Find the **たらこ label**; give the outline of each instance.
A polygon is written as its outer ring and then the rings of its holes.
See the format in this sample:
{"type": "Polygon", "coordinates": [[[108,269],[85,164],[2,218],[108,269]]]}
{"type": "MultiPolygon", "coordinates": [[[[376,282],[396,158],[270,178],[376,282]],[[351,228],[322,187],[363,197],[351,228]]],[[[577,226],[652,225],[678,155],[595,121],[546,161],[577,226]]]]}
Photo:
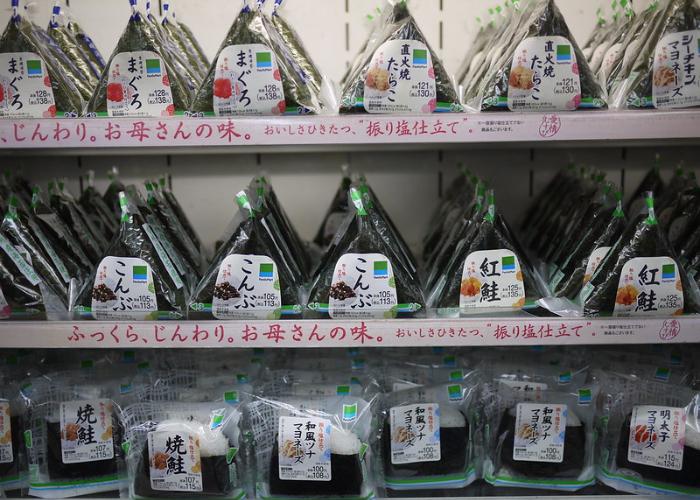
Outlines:
{"type": "Polygon", "coordinates": [[[522,270],[518,259],[513,252],[506,250],[488,250],[474,252],[468,255],[464,262],[460,292],[460,309],[506,307],[510,308],[525,306],[525,290],[522,270]]]}
{"type": "Polygon", "coordinates": [[[60,410],[60,426],[62,461],[66,464],[89,462],[112,459],[114,455],[112,416],[112,402],[104,399],[96,400],[73,401],[61,403],[60,410]]]}
{"type": "Polygon", "coordinates": [[[110,256],[104,258],[98,267],[92,292],[91,312],[95,319],[121,319],[142,320],[151,319],[153,313],[157,312],[157,301],[151,266],[141,259],[128,257],[116,257],[110,256]]]}
{"type": "Polygon", "coordinates": [[[391,463],[396,465],[402,464],[441,461],[440,430],[440,410],[438,404],[415,404],[391,408],[390,415],[391,463]]]}
{"type": "Polygon", "coordinates": [[[173,116],[175,111],[172,92],[166,66],[160,56],[154,52],[148,51],[121,52],[113,58],[109,68],[108,82],[106,91],[107,109],[109,117],[148,117],[173,116]]]}
{"type": "Polygon", "coordinates": [[[329,420],[310,417],[288,417],[284,416],[279,418],[278,441],[279,457],[279,479],[284,480],[313,481],[331,481],[331,425],[329,420]]]}
{"type": "Polygon", "coordinates": [[[203,487],[199,441],[182,427],[173,426],[172,430],[160,430],[148,433],[148,445],[150,482],[152,490],[161,491],[175,491],[198,492],[203,491],[203,487]]]}
{"type": "Polygon", "coordinates": [[[623,267],[616,295],[614,310],[614,316],[657,315],[671,315],[683,313],[684,302],[683,288],[677,264],[671,257],[639,257],[628,260],[623,267]]]}
{"type": "Polygon", "coordinates": [[[46,65],[38,54],[30,52],[12,52],[0,54],[0,117],[25,118],[50,118],[55,117],[57,113],[52,86],[46,65]]]}
{"type": "Polygon", "coordinates": [[[514,433],[513,460],[520,461],[563,463],[567,413],[567,405],[551,404],[519,403],[516,408],[516,419],[514,433]]]}
{"type": "Polygon", "coordinates": [[[654,57],[652,89],[654,108],[676,108],[691,107],[700,105],[700,29],[669,34],[663,37],[656,46],[654,57]]]}
{"type": "Polygon", "coordinates": [[[635,406],[632,412],[629,437],[628,458],[630,462],[672,470],[680,471],[683,467],[686,415],[685,410],[681,408],[658,406],[635,406]]]}

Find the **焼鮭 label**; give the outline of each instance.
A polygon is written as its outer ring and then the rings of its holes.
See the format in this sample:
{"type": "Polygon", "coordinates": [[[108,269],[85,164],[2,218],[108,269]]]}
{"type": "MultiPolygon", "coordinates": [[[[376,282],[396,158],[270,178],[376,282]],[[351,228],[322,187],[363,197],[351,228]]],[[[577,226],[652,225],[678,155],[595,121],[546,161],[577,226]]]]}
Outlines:
{"type": "Polygon", "coordinates": [[[121,319],[142,320],[149,319],[149,315],[157,311],[157,301],[151,266],[143,260],[137,258],[108,256],[99,263],[92,292],[91,312],[95,319],[121,319]]]}
{"type": "Polygon", "coordinates": [[[591,254],[588,259],[585,271],[583,280],[584,284],[589,282],[596,271],[600,265],[607,255],[611,247],[604,247],[595,248],[591,254]]]}
{"type": "Polygon", "coordinates": [[[267,46],[260,44],[247,44],[227,46],[221,52],[216,62],[215,79],[213,85],[213,108],[216,116],[246,115],[274,115],[283,114],[287,108],[281,79],[281,75],[275,55],[267,46]]]}
{"type": "Polygon", "coordinates": [[[0,464],[5,463],[10,463],[14,461],[13,445],[12,440],[11,417],[9,401],[0,401],[0,464]]]}
{"type": "Polygon", "coordinates": [[[31,52],[12,52],[0,54],[0,117],[25,118],[50,118],[55,117],[57,112],[50,78],[45,64],[39,55],[31,52]]]}
{"type": "Polygon", "coordinates": [[[413,463],[441,461],[440,432],[440,410],[438,404],[415,404],[391,408],[390,413],[391,463],[395,465],[413,463]]]}
{"type": "Polygon", "coordinates": [[[434,112],[437,106],[437,97],[435,75],[432,59],[429,49],[424,43],[413,40],[391,40],[382,44],[375,52],[368,68],[365,80],[363,100],[364,109],[369,113],[420,113],[425,114],[434,112]]]}
{"type": "Polygon", "coordinates": [[[227,256],[220,265],[213,293],[212,304],[212,315],[218,319],[267,319],[271,314],[278,317],[281,306],[281,298],[279,278],[276,264],[270,257],[258,255],[240,255],[236,254],[227,256]]]}
{"type": "Polygon", "coordinates": [[[182,428],[175,428],[171,431],[157,431],[148,433],[148,446],[150,479],[151,489],[159,491],[174,491],[197,492],[203,491],[202,470],[199,442],[195,437],[188,433],[182,428]]]}
{"type": "Polygon", "coordinates": [[[660,406],[635,406],[632,411],[629,440],[628,458],[630,462],[672,470],[680,471],[683,467],[683,461],[685,434],[686,416],[684,408],[679,408],[660,406]]]}
{"type": "Polygon", "coordinates": [[[464,262],[460,292],[460,308],[467,309],[471,308],[516,307],[522,307],[525,303],[525,290],[522,270],[518,259],[513,252],[506,250],[487,250],[474,252],[468,255],[464,262]]]}
{"type": "Polygon", "coordinates": [[[137,51],[135,52],[123,52],[114,56],[110,65],[106,95],[108,116],[113,117],[146,117],[173,116],[175,111],[172,92],[166,66],[160,56],[154,52],[148,51],[137,51]]]}
{"type": "Polygon", "coordinates": [[[654,108],[682,108],[700,105],[700,29],[667,34],[657,43],[654,56],[652,89],[654,108]]]}
{"type": "Polygon", "coordinates": [[[329,292],[329,315],[333,318],[382,318],[397,305],[397,297],[395,280],[392,265],[388,258],[381,254],[345,254],[337,262],[334,270],[333,279],[329,292]]]}
{"type": "Polygon", "coordinates": [[[311,417],[283,417],[279,418],[278,440],[279,456],[279,480],[320,481],[331,481],[331,425],[329,420],[311,417]]]}
{"type": "Polygon", "coordinates": [[[568,39],[558,36],[534,37],[524,39],[515,50],[510,72],[507,103],[509,109],[515,111],[547,111],[574,110],[579,107],[581,100],[581,87],[578,67],[573,45],[568,39]]]}
{"type": "Polygon", "coordinates": [[[684,302],[683,288],[677,264],[671,257],[639,257],[628,260],[623,267],[616,295],[614,310],[614,316],[655,315],[671,315],[683,313],[684,302]]]}
{"type": "Polygon", "coordinates": [[[516,408],[516,420],[514,433],[513,461],[523,461],[560,463],[563,461],[567,415],[567,405],[552,404],[519,403],[516,408]]]}
{"type": "Polygon", "coordinates": [[[64,402],[60,405],[60,425],[62,460],[65,464],[79,463],[113,459],[114,455],[112,416],[112,402],[104,399],[64,402]]]}

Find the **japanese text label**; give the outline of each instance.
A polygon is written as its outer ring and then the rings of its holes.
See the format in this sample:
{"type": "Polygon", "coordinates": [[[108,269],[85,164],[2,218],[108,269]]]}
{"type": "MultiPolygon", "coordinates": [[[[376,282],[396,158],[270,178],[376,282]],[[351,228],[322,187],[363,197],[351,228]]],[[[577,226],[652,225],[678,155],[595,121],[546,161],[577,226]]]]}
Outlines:
{"type": "Polygon", "coordinates": [[[203,488],[199,442],[195,437],[181,429],[174,429],[170,431],[157,431],[148,433],[148,443],[150,482],[152,489],[159,491],[173,491],[202,492],[203,488]]]}
{"type": "Polygon", "coordinates": [[[440,432],[440,409],[438,404],[417,404],[390,408],[391,457],[391,463],[396,465],[401,464],[440,461],[441,457],[440,432]]]}
{"type": "Polygon", "coordinates": [[[112,403],[108,400],[87,400],[60,403],[60,423],[62,458],[64,464],[89,462],[112,459],[114,455],[112,416],[112,403]]]}
{"type": "Polygon", "coordinates": [[[567,405],[547,404],[519,403],[516,410],[516,420],[514,433],[513,461],[523,461],[561,463],[563,459],[567,416],[567,405]]]}
{"type": "Polygon", "coordinates": [[[279,479],[284,480],[317,481],[331,481],[331,426],[330,421],[321,418],[303,417],[280,417],[279,422],[278,444],[279,450],[279,479]]]}
{"type": "Polygon", "coordinates": [[[50,118],[55,117],[57,112],[50,78],[45,64],[39,55],[29,52],[0,53],[0,117],[25,118],[50,118]]]}
{"type": "Polygon", "coordinates": [[[583,280],[584,284],[589,282],[599,266],[607,255],[611,247],[599,247],[594,250],[589,257],[586,267],[583,280]]]}
{"type": "Polygon", "coordinates": [[[614,309],[614,316],[655,315],[672,315],[682,313],[684,305],[683,289],[678,266],[671,257],[641,257],[629,260],[623,267],[618,287],[614,309]]]}
{"type": "Polygon", "coordinates": [[[685,409],[679,408],[656,406],[635,406],[632,411],[629,440],[628,457],[629,462],[678,471],[683,469],[683,461],[686,418],[685,409]]]}
{"type": "Polygon", "coordinates": [[[5,463],[12,463],[14,459],[11,422],[10,405],[8,401],[0,401],[0,464],[5,463]]]}
{"type": "Polygon", "coordinates": [[[93,289],[91,309],[92,315],[95,319],[126,319],[137,320],[154,319],[151,315],[157,311],[157,301],[151,267],[142,259],[126,257],[114,257],[110,256],[103,259],[98,267],[93,289]]]}
{"type": "Polygon", "coordinates": [[[696,106],[700,105],[700,30],[691,30],[666,35],[660,40],[655,49],[653,69],[653,103],[656,108],[679,108],[696,106]]]}
{"type": "Polygon", "coordinates": [[[172,116],[175,111],[170,81],[165,64],[159,55],[152,51],[121,52],[113,58],[109,68],[108,84],[106,89],[107,109],[109,117],[149,117],[172,116]]]}
{"type": "Polygon", "coordinates": [[[397,305],[397,298],[396,287],[392,264],[387,257],[381,254],[345,254],[337,262],[335,266],[331,288],[329,294],[329,315],[333,318],[377,318],[390,317],[392,309],[397,305]]]}
{"type": "Polygon", "coordinates": [[[525,290],[522,270],[518,259],[513,252],[506,250],[476,251],[468,255],[464,262],[460,292],[460,308],[465,309],[473,308],[514,307],[522,307],[525,303],[525,290]]]}

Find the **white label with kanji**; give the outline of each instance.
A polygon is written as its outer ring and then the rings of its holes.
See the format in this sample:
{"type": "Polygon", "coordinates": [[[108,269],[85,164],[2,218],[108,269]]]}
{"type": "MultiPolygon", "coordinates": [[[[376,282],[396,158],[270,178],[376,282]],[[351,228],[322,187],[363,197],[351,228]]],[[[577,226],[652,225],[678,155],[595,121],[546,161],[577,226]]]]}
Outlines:
{"type": "Polygon", "coordinates": [[[113,410],[111,401],[102,399],[98,400],[72,401],[60,403],[60,424],[62,459],[63,463],[67,464],[89,462],[113,459],[114,453],[112,417],[113,410]]]}
{"type": "Polygon", "coordinates": [[[387,257],[381,254],[345,254],[337,262],[334,270],[333,279],[329,292],[329,315],[333,318],[383,318],[388,316],[397,303],[396,287],[392,264],[387,257]]]}
{"type": "Polygon", "coordinates": [[[700,105],[700,29],[667,34],[657,43],[654,56],[652,90],[653,88],[653,103],[655,108],[680,108],[691,107],[700,105]]]}
{"type": "Polygon", "coordinates": [[[440,409],[438,404],[415,404],[391,408],[390,413],[391,463],[397,465],[402,464],[441,461],[440,428],[440,409]]]}
{"type": "Polygon", "coordinates": [[[424,43],[413,40],[391,40],[382,44],[375,52],[367,70],[364,87],[363,106],[368,113],[419,113],[426,114],[434,112],[437,107],[437,98],[435,74],[430,50],[424,43]]]}
{"type": "Polygon", "coordinates": [[[161,57],[153,51],[136,51],[134,52],[123,52],[114,56],[109,68],[108,82],[106,91],[107,109],[109,117],[149,117],[172,116],[175,112],[172,92],[166,66],[161,57]]]}
{"type": "Polygon", "coordinates": [[[14,460],[12,437],[11,420],[10,405],[8,401],[0,401],[0,464],[5,463],[12,463],[14,460]]]}
{"type": "Polygon", "coordinates": [[[685,437],[686,414],[684,408],[679,408],[659,406],[634,406],[632,413],[629,433],[628,461],[635,463],[672,470],[680,471],[683,467],[683,460],[685,437]]]}
{"type": "Polygon", "coordinates": [[[25,118],[50,118],[55,117],[57,112],[50,78],[46,65],[38,54],[30,52],[0,53],[0,117],[25,118]]]}
{"type": "Polygon", "coordinates": [[[611,247],[604,246],[595,249],[591,254],[588,259],[584,276],[583,280],[584,284],[590,281],[592,277],[600,265],[607,255],[611,247]]]}
{"type": "Polygon", "coordinates": [[[152,489],[158,491],[174,491],[197,492],[203,491],[202,468],[200,453],[199,440],[182,428],[173,428],[172,432],[165,430],[148,433],[148,444],[150,483],[152,489]]]}
{"type": "Polygon", "coordinates": [[[227,46],[221,52],[216,62],[215,79],[213,85],[213,108],[216,116],[246,115],[279,115],[285,112],[286,106],[280,71],[275,55],[267,46],[260,44],[247,44],[227,46]]]}
{"type": "Polygon", "coordinates": [[[525,290],[522,270],[517,256],[509,250],[501,249],[474,252],[468,255],[464,262],[460,292],[460,308],[465,309],[475,308],[514,307],[522,307],[525,303],[525,290]]]}
{"type": "Polygon", "coordinates": [[[265,319],[272,315],[279,317],[275,312],[281,308],[281,299],[280,286],[277,266],[272,259],[266,256],[254,255],[236,255],[228,255],[220,265],[213,293],[212,304],[212,315],[218,319],[265,319]]]}
{"type": "Polygon", "coordinates": [[[579,107],[581,100],[581,87],[578,67],[573,45],[568,39],[558,36],[534,37],[524,39],[515,50],[510,72],[507,102],[508,108],[513,111],[549,111],[574,110],[579,107]]]}
{"type": "Polygon", "coordinates": [[[110,319],[121,320],[138,320],[155,319],[154,314],[157,310],[157,301],[151,266],[141,259],[128,257],[116,257],[110,256],[105,258],[99,263],[92,292],[91,312],[95,319],[106,320],[110,319]]]}
{"type": "Polygon", "coordinates": [[[314,481],[331,481],[331,424],[329,420],[312,417],[288,417],[284,416],[279,418],[278,440],[279,456],[279,480],[314,481]]]}
{"type": "Polygon", "coordinates": [[[614,310],[614,316],[657,315],[667,315],[682,314],[684,305],[683,289],[678,266],[671,257],[639,257],[628,260],[623,267],[616,295],[614,310]]]}
{"type": "Polygon", "coordinates": [[[516,408],[516,420],[514,432],[513,460],[520,461],[563,463],[568,405],[551,404],[519,403],[516,408]]]}

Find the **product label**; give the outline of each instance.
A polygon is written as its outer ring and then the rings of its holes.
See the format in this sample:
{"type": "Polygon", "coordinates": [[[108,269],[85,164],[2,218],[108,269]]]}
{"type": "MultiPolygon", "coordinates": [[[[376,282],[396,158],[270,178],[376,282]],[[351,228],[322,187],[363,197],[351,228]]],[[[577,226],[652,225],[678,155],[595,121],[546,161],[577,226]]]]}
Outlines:
{"type": "Polygon", "coordinates": [[[686,414],[684,408],[678,408],[659,406],[635,406],[632,413],[629,439],[628,458],[630,462],[677,471],[682,471],[685,437],[686,414]]]}
{"type": "Polygon", "coordinates": [[[10,405],[8,401],[0,401],[0,464],[5,463],[10,463],[14,461],[11,424],[10,405]]]}
{"type": "Polygon", "coordinates": [[[521,461],[563,463],[567,414],[567,405],[551,404],[518,403],[516,411],[516,422],[514,432],[513,460],[521,461]]]}
{"type": "Polygon", "coordinates": [[[110,319],[119,319],[143,320],[150,319],[157,310],[157,302],[151,266],[141,259],[126,257],[116,257],[110,256],[104,258],[99,265],[92,292],[92,313],[95,319],[105,320],[110,319]]]}
{"type": "Polygon", "coordinates": [[[56,116],[56,107],[50,78],[45,64],[39,55],[29,52],[12,52],[0,54],[0,117],[25,118],[51,118],[56,116]]]}
{"type": "Polygon", "coordinates": [[[0,247],[8,256],[22,274],[31,284],[35,286],[39,284],[41,280],[30,263],[26,260],[4,235],[0,235],[0,247]]]}
{"type": "Polygon", "coordinates": [[[400,464],[441,461],[440,432],[440,410],[438,404],[417,404],[390,408],[391,462],[396,465],[400,464]]]}
{"type": "Polygon", "coordinates": [[[148,433],[148,444],[150,479],[151,489],[159,491],[173,491],[202,492],[203,488],[199,440],[182,429],[175,429],[171,431],[157,431],[148,433]]]}
{"type": "Polygon", "coordinates": [[[618,60],[623,48],[623,43],[617,43],[610,46],[607,50],[604,56],[599,72],[601,82],[606,85],[611,72],[614,70],[614,65],[618,60]]]}
{"type": "Polygon", "coordinates": [[[700,29],[696,30],[685,31],[669,34],[663,37],[656,46],[654,57],[653,74],[653,103],[656,108],[682,108],[700,105],[700,29]]]}
{"type": "Polygon", "coordinates": [[[148,51],[121,52],[113,58],[109,68],[108,84],[106,89],[107,109],[109,117],[146,117],[173,116],[175,111],[172,92],[166,66],[160,56],[154,52],[148,51]]]}
{"type": "Polygon", "coordinates": [[[589,257],[584,275],[583,282],[584,284],[589,282],[601,263],[607,255],[611,247],[604,246],[604,247],[595,248],[589,257]]]}
{"type": "Polygon", "coordinates": [[[277,267],[273,260],[267,256],[253,255],[229,255],[223,260],[219,269],[212,299],[212,315],[218,319],[264,319],[273,316],[278,318],[281,306],[281,297],[279,279],[277,267]]]}
{"type": "Polygon", "coordinates": [[[345,254],[336,262],[332,284],[329,291],[329,315],[333,318],[382,318],[390,314],[391,310],[397,305],[397,297],[395,281],[392,265],[388,258],[381,254],[345,254]]]}
{"type": "Polygon", "coordinates": [[[66,464],[89,462],[112,459],[114,455],[112,417],[112,403],[108,400],[87,400],[60,403],[60,418],[62,461],[66,464]]]}
{"type": "Polygon", "coordinates": [[[331,425],[329,420],[310,417],[285,417],[279,417],[278,443],[279,453],[279,480],[318,481],[331,481],[331,425]]]}
{"type": "Polygon", "coordinates": [[[667,315],[682,314],[684,305],[683,288],[676,262],[671,257],[643,257],[630,259],[623,267],[617,291],[614,312],[614,316],[653,315],[667,315]]]}
{"type": "Polygon", "coordinates": [[[276,115],[283,114],[287,108],[279,69],[275,54],[267,46],[260,44],[226,46],[221,52],[217,61],[216,66],[213,93],[213,108],[216,116],[246,115],[276,115]]]}
{"type": "Polygon", "coordinates": [[[573,45],[568,39],[558,36],[534,37],[524,39],[517,47],[511,66],[507,102],[509,109],[513,111],[549,111],[574,110],[578,108],[581,102],[581,89],[579,71],[573,45]]]}
{"type": "Polygon", "coordinates": [[[367,71],[364,88],[363,102],[364,108],[368,113],[433,113],[437,107],[437,97],[435,76],[432,59],[429,49],[424,43],[413,40],[391,40],[384,43],[375,51],[367,71]]]}
{"type": "Polygon", "coordinates": [[[142,227],[147,235],[157,253],[167,272],[177,289],[181,289],[184,285],[180,276],[169,256],[165,250],[159,239],[149,224],[143,224],[142,227]]]}
{"type": "Polygon", "coordinates": [[[522,270],[518,259],[513,252],[506,250],[488,250],[475,252],[468,255],[464,264],[460,292],[460,308],[467,309],[471,308],[514,307],[522,307],[525,303],[525,290],[522,270]]]}

